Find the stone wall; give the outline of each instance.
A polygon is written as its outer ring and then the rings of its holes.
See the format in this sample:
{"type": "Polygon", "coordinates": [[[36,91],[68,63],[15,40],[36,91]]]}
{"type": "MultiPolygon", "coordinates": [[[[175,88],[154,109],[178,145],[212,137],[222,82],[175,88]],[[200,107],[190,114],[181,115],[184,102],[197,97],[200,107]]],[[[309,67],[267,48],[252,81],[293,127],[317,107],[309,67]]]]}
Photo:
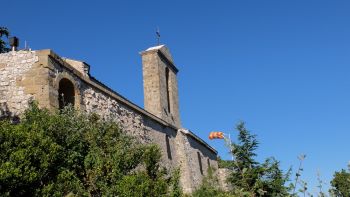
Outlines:
{"type": "Polygon", "coordinates": [[[38,57],[34,51],[21,51],[17,52],[11,52],[3,54],[0,54],[0,116],[17,116],[22,113],[28,106],[28,101],[35,95],[30,93],[35,89],[39,90],[40,88],[35,85],[39,82],[35,78],[35,76],[40,75],[40,71],[33,65],[38,61],[38,57]]]}
{"type": "Polygon", "coordinates": [[[176,129],[160,124],[152,119],[139,113],[128,106],[105,94],[97,89],[86,86],[83,86],[82,91],[82,95],[83,105],[86,111],[90,113],[97,113],[102,117],[106,119],[111,119],[117,122],[124,131],[130,134],[135,136],[143,142],[148,143],[155,143],[159,145],[161,149],[163,154],[162,162],[167,168],[172,169],[177,166],[175,150],[174,140],[176,136],[176,129]],[[168,144],[166,144],[166,139],[168,137],[168,144]]]}
{"type": "Polygon", "coordinates": [[[232,189],[232,185],[227,182],[228,177],[229,177],[232,172],[232,170],[225,168],[222,168],[218,169],[218,178],[219,184],[221,189],[223,189],[223,191],[230,191],[232,189]]]}
{"type": "Polygon", "coordinates": [[[191,193],[201,184],[203,177],[207,175],[208,168],[210,167],[217,171],[218,167],[216,151],[210,149],[202,144],[206,142],[204,142],[200,139],[194,134],[190,131],[185,129],[180,129],[178,137],[178,145],[180,156],[182,160],[181,165],[186,165],[182,168],[182,172],[187,174],[188,176],[181,177],[182,181],[187,183],[183,189],[187,193],[191,193]]]}

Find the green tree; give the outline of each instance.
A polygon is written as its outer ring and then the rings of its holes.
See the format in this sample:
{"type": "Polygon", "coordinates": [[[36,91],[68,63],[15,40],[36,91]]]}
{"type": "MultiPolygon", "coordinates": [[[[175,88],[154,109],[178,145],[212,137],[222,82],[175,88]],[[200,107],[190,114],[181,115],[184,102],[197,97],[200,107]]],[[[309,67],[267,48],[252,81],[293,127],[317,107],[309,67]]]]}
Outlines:
{"type": "Polygon", "coordinates": [[[236,128],[238,131],[238,143],[232,143],[232,153],[234,157],[233,166],[233,171],[229,179],[230,183],[233,185],[235,190],[245,194],[247,196],[287,196],[288,194],[289,188],[285,186],[286,182],[288,181],[289,173],[284,174],[279,166],[279,162],[273,158],[268,158],[262,164],[255,160],[256,154],[255,152],[258,147],[258,142],[255,135],[250,134],[250,133],[245,127],[244,123],[240,122],[236,128]]]}
{"type": "Polygon", "coordinates": [[[347,171],[343,169],[339,172],[335,172],[333,176],[333,178],[331,182],[331,186],[330,193],[337,197],[350,197],[350,170],[347,171]]]}
{"type": "Polygon", "coordinates": [[[68,107],[63,110],[52,113],[44,109],[40,109],[35,105],[25,112],[24,116],[19,124],[13,124],[8,121],[0,121],[0,196],[124,196],[164,196],[169,194],[174,182],[164,169],[160,167],[160,149],[155,145],[147,145],[140,143],[134,138],[127,135],[113,122],[100,120],[97,115],[88,115],[80,113],[68,107]]]}
{"type": "Polygon", "coordinates": [[[7,28],[5,27],[0,27],[0,53],[3,53],[8,51],[9,49],[7,47],[6,43],[3,39],[3,37],[4,37],[8,38],[9,34],[9,32],[7,28]]]}

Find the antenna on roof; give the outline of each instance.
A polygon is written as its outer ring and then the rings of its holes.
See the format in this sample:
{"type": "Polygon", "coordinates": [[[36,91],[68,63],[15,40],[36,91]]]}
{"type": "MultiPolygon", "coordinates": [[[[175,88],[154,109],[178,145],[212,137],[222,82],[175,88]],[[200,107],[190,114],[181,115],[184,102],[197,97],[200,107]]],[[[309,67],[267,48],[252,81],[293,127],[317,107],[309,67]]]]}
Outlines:
{"type": "Polygon", "coordinates": [[[26,40],[25,41],[25,45],[24,50],[27,51],[31,51],[32,49],[31,50],[30,46],[26,40]]]}
{"type": "Polygon", "coordinates": [[[160,31],[158,26],[156,32],[157,42],[157,46],[161,45],[160,44],[160,31]]]}

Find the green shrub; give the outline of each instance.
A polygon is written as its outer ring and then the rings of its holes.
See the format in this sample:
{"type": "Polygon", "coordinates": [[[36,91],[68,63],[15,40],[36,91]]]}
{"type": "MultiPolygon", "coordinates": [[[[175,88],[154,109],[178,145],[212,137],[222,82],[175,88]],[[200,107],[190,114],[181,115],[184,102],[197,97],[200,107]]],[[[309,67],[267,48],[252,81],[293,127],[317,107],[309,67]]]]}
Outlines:
{"type": "Polygon", "coordinates": [[[12,124],[8,121],[0,121],[0,196],[7,196],[125,196],[160,196],[169,195],[169,189],[173,187],[171,179],[166,170],[159,166],[161,154],[158,146],[141,144],[134,138],[127,135],[121,131],[117,124],[111,121],[103,121],[96,115],[88,115],[80,113],[68,107],[63,110],[52,113],[44,109],[39,109],[34,103],[25,113],[19,124],[12,124]]]}
{"type": "Polygon", "coordinates": [[[337,197],[349,197],[350,195],[350,164],[349,167],[349,171],[347,171],[343,169],[341,171],[337,172],[335,172],[333,176],[334,176],[330,183],[331,183],[331,186],[330,193],[337,197]]]}

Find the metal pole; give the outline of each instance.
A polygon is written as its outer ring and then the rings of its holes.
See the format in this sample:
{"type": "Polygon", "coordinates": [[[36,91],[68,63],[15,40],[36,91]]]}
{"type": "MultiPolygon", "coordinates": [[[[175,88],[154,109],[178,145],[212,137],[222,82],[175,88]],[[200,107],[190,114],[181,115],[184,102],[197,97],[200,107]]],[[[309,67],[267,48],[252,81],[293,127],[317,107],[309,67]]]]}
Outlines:
{"type": "Polygon", "coordinates": [[[232,151],[233,152],[232,144],[231,140],[230,133],[224,133],[224,134],[229,137],[225,137],[224,135],[225,140],[227,144],[226,144],[229,148],[232,160],[233,162],[234,158],[232,151]]]}
{"type": "Polygon", "coordinates": [[[234,159],[233,152],[231,138],[230,137],[230,133],[228,134],[229,138],[229,142],[230,152],[232,158],[232,162],[234,159]]]}

